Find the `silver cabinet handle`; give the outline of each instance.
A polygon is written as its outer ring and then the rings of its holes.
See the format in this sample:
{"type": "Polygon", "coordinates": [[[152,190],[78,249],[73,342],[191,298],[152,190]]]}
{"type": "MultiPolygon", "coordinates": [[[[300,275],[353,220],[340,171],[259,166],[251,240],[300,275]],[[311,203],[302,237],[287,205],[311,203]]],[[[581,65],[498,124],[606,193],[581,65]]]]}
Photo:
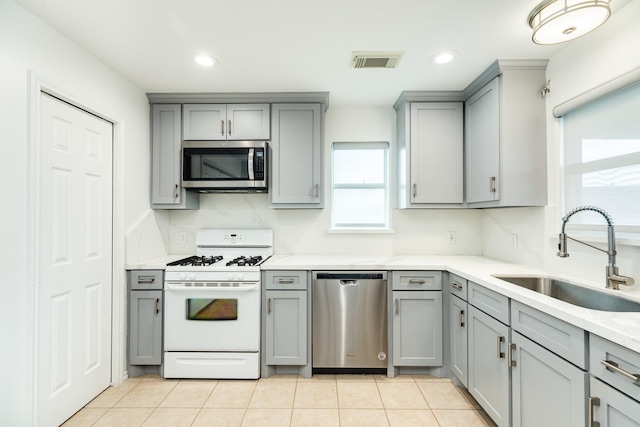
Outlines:
{"type": "Polygon", "coordinates": [[[279,278],[278,281],[278,283],[283,284],[292,284],[294,283],[294,279],[290,278],[279,278]]]}
{"type": "Polygon", "coordinates": [[[463,286],[455,282],[452,282],[451,285],[451,287],[457,290],[462,290],[463,286]]]}
{"type": "Polygon", "coordinates": [[[139,278],[138,276],[137,282],[138,284],[149,283],[154,283],[155,281],[155,277],[151,276],[140,276],[139,278]]]}
{"type": "Polygon", "coordinates": [[[408,282],[410,284],[425,284],[426,282],[426,280],[424,279],[417,279],[411,278],[413,279],[409,279],[408,282]]]}
{"type": "Polygon", "coordinates": [[[497,339],[497,357],[500,358],[504,358],[506,353],[502,352],[502,343],[506,342],[505,341],[505,337],[503,336],[498,336],[497,339]]]}
{"type": "Polygon", "coordinates": [[[271,298],[268,298],[267,301],[267,313],[270,314],[271,312],[271,298]]]}
{"type": "Polygon", "coordinates": [[[490,192],[495,193],[496,191],[496,177],[490,177],[490,192]]]}
{"type": "Polygon", "coordinates": [[[465,314],[464,310],[461,310],[460,313],[459,317],[460,321],[460,327],[464,327],[465,325],[465,314]]]}
{"type": "Polygon", "coordinates": [[[224,136],[224,120],[221,120],[221,136],[224,136]]]}
{"type": "Polygon", "coordinates": [[[227,131],[229,136],[231,135],[232,131],[231,120],[228,120],[228,127],[227,131]]]}
{"type": "Polygon", "coordinates": [[[413,191],[412,192],[414,199],[417,195],[417,184],[414,183],[412,186],[413,191]]]}
{"type": "Polygon", "coordinates": [[[605,360],[601,360],[601,364],[605,366],[607,370],[614,371],[612,372],[618,373],[631,380],[636,386],[640,386],[640,375],[630,373],[620,368],[616,362],[605,360]]]}
{"type": "Polygon", "coordinates": [[[589,397],[588,400],[588,415],[587,426],[590,427],[599,427],[600,423],[599,422],[594,420],[594,407],[599,406],[600,406],[600,398],[596,397],[589,397]]]}
{"type": "Polygon", "coordinates": [[[513,354],[516,349],[516,344],[512,343],[509,343],[508,348],[508,367],[515,367],[517,366],[517,362],[513,359],[513,354]]]}
{"type": "Polygon", "coordinates": [[[156,308],[156,314],[160,313],[159,312],[159,298],[156,298],[155,306],[156,308]]]}
{"type": "Polygon", "coordinates": [[[179,196],[179,186],[177,183],[175,186],[175,193],[174,197],[177,199],[179,196]]]}
{"type": "Polygon", "coordinates": [[[399,300],[397,299],[396,298],[394,302],[395,306],[395,314],[398,315],[399,315],[399,300]]]}

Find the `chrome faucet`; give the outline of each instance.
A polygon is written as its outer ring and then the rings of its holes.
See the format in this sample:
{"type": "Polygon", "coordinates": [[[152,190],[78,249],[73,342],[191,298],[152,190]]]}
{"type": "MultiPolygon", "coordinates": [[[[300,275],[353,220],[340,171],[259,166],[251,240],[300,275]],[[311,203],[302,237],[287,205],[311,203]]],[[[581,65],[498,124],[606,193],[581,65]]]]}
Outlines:
{"type": "Polygon", "coordinates": [[[618,274],[618,267],[616,267],[616,259],[615,238],[613,221],[610,215],[604,210],[598,207],[592,206],[582,206],[574,209],[567,213],[562,219],[562,229],[559,235],[558,256],[564,258],[570,256],[567,252],[567,239],[577,242],[608,254],[609,262],[606,268],[606,288],[618,290],[620,284],[631,286],[634,284],[634,279],[626,276],[622,276],[618,274]],[[565,227],[571,216],[582,211],[593,211],[601,214],[606,219],[608,226],[608,250],[604,250],[566,235],[565,231],[565,227]]]}

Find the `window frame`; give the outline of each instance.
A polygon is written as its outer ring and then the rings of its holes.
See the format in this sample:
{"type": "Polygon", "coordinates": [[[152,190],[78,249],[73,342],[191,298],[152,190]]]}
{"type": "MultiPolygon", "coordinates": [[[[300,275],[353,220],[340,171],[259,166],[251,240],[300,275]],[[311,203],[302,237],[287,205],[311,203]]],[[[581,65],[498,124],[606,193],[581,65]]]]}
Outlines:
{"type": "Polygon", "coordinates": [[[331,147],[331,222],[330,231],[361,232],[386,232],[391,231],[390,216],[390,146],[389,142],[383,141],[364,141],[360,142],[332,142],[331,147]],[[335,221],[336,197],[336,190],[344,190],[342,189],[351,190],[384,189],[384,223],[368,223],[350,222],[338,223],[335,221]],[[343,150],[382,150],[383,154],[383,165],[384,169],[383,173],[384,183],[360,183],[336,184],[335,179],[335,168],[336,164],[335,159],[336,151],[343,150]]]}

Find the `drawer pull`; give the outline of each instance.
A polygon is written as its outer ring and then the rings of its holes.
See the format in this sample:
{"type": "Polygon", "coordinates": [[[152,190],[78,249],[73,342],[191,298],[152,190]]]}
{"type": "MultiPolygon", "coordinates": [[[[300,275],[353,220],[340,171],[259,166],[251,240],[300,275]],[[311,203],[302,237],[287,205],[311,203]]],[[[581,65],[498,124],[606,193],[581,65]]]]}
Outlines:
{"type": "Polygon", "coordinates": [[[594,407],[599,406],[600,406],[600,398],[596,397],[589,397],[588,400],[588,415],[587,426],[590,427],[600,427],[600,423],[596,421],[594,421],[594,407]]]}
{"type": "Polygon", "coordinates": [[[278,281],[278,283],[283,284],[292,284],[294,283],[294,279],[290,278],[279,278],[278,281]]]}
{"type": "Polygon", "coordinates": [[[601,360],[601,364],[605,366],[609,370],[618,373],[631,380],[635,385],[640,386],[640,375],[630,373],[620,368],[619,368],[618,364],[612,361],[605,360],[601,360]]]}
{"type": "Polygon", "coordinates": [[[502,343],[506,342],[505,341],[505,337],[503,336],[498,336],[497,339],[497,357],[500,358],[505,358],[505,354],[506,353],[502,352],[502,343]]]}
{"type": "Polygon", "coordinates": [[[409,284],[425,284],[426,282],[426,280],[424,279],[415,279],[413,278],[408,280],[409,284]]]}
{"type": "Polygon", "coordinates": [[[148,276],[144,277],[140,276],[137,280],[137,283],[141,284],[146,283],[154,283],[155,281],[155,277],[150,277],[148,276]]]}
{"type": "Polygon", "coordinates": [[[463,289],[462,285],[459,284],[455,282],[452,282],[451,285],[451,287],[457,290],[461,290],[463,289]]]}

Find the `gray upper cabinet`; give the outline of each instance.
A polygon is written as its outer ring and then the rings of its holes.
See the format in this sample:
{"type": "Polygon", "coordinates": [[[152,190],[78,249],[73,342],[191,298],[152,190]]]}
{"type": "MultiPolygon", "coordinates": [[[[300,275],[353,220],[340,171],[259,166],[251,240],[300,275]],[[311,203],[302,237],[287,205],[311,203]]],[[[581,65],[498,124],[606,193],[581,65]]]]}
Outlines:
{"type": "Polygon", "coordinates": [[[540,90],[545,84],[546,61],[508,61],[498,60],[465,89],[465,141],[466,202],[468,207],[545,206],[547,199],[546,184],[546,131],[545,102],[540,90]]]}
{"type": "Polygon", "coordinates": [[[181,185],[181,104],[153,104],[151,109],[152,133],[151,202],[153,208],[160,209],[195,209],[199,207],[199,197],[197,193],[186,191],[181,185]]]}
{"type": "Polygon", "coordinates": [[[450,207],[461,206],[463,202],[463,102],[412,102],[397,105],[398,153],[397,159],[398,163],[398,208],[450,207]]]}
{"type": "Polygon", "coordinates": [[[270,202],[272,208],[323,208],[321,145],[323,116],[324,112],[321,104],[311,103],[307,104],[272,104],[272,119],[271,160],[269,190],[270,202]]]}
{"type": "Polygon", "coordinates": [[[262,104],[183,104],[183,134],[184,140],[270,140],[270,107],[268,103],[262,104]]]}

